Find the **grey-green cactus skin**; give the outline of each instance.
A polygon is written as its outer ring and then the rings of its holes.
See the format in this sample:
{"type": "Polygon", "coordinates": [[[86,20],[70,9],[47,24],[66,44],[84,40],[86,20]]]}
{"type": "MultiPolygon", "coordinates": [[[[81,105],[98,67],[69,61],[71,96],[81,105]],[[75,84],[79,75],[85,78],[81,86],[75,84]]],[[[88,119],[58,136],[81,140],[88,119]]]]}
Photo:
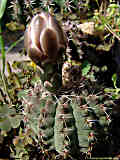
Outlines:
{"type": "Polygon", "coordinates": [[[34,133],[34,137],[38,136],[38,141],[43,142],[47,145],[49,149],[53,149],[54,147],[54,121],[56,107],[56,103],[52,94],[43,87],[42,82],[39,82],[34,88],[33,90],[29,90],[28,94],[26,96],[23,100],[23,104],[25,107],[24,112],[24,116],[25,122],[27,129],[32,129],[33,133],[34,133]]]}
{"type": "Polygon", "coordinates": [[[39,120],[38,119],[39,123],[39,138],[45,142],[46,144],[47,142],[48,147],[49,145],[51,149],[52,148],[54,147],[54,138],[53,140],[54,134],[54,121],[55,113],[56,105],[50,94],[49,96],[49,93],[45,93],[48,95],[44,95],[47,96],[42,98],[44,99],[41,99],[41,103],[42,107],[41,105],[39,120]]]}
{"type": "Polygon", "coordinates": [[[79,149],[78,141],[77,132],[75,124],[75,121],[73,113],[72,107],[68,99],[66,96],[62,96],[59,101],[58,105],[56,109],[55,123],[54,130],[55,147],[58,152],[62,154],[64,154],[64,152],[66,152],[74,155],[79,149]]]}
{"type": "Polygon", "coordinates": [[[46,146],[48,150],[54,149],[62,155],[63,155],[67,152],[71,155],[75,155],[81,152],[91,154],[96,145],[100,143],[104,143],[106,141],[108,133],[108,128],[110,121],[107,113],[109,113],[109,106],[107,109],[107,101],[103,102],[106,104],[102,104],[104,96],[100,101],[100,96],[93,95],[89,95],[85,97],[84,96],[70,95],[63,95],[59,98],[54,94],[49,91],[43,86],[41,81],[39,81],[34,88],[30,90],[26,94],[26,98],[24,95],[23,104],[25,106],[24,113],[24,120],[27,128],[32,130],[34,134],[34,138],[38,137],[37,138],[38,143],[42,143],[46,146]]]}
{"type": "MultiPolygon", "coordinates": [[[[107,105],[109,105],[108,108],[103,104],[102,103],[103,100],[99,101],[97,100],[101,97],[98,96],[93,95],[85,97],[84,98],[80,96],[76,96],[76,97],[72,99],[71,103],[72,103],[73,114],[75,119],[75,124],[77,129],[77,133],[79,141],[79,146],[81,147],[81,151],[84,152],[91,154],[93,152],[93,148],[100,144],[104,144],[107,142],[108,132],[108,128],[111,121],[108,113],[110,113],[111,109],[110,107],[109,109],[110,104],[107,105]]],[[[104,103],[108,103],[106,100],[104,103]]],[[[104,98],[103,96],[102,98],[104,98]]]]}
{"type": "Polygon", "coordinates": [[[85,118],[86,118],[85,112],[84,108],[80,107],[78,100],[74,99],[72,103],[73,114],[75,118],[75,124],[77,129],[77,133],[79,142],[79,146],[81,147],[81,151],[86,152],[88,151],[89,145],[88,136],[91,130],[90,129],[90,128],[86,122],[85,118]]]}

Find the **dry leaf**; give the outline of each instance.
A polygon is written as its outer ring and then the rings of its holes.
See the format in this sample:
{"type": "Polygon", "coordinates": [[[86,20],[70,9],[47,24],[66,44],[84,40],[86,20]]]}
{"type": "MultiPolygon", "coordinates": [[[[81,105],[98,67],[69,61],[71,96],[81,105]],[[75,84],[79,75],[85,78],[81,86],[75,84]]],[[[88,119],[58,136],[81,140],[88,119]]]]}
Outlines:
{"type": "Polygon", "coordinates": [[[77,25],[78,29],[80,29],[83,33],[91,35],[93,35],[95,31],[95,26],[94,22],[87,22],[77,25]]]}

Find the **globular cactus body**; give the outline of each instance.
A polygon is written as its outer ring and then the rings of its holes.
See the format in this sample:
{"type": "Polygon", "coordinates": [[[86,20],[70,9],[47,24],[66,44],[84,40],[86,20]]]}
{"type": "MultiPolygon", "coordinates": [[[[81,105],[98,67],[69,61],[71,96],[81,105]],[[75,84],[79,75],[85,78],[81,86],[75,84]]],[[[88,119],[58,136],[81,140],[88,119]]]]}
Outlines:
{"type": "Polygon", "coordinates": [[[109,122],[107,119],[107,110],[105,111],[105,107],[102,108],[101,104],[98,100],[98,96],[89,96],[85,97],[74,95],[64,95],[58,100],[55,95],[46,90],[40,81],[37,86],[35,86],[33,90],[31,95],[27,95],[24,101],[25,108],[24,110],[25,120],[26,127],[31,129],[34,133],[34,137],[38,136],[38,142],[44,144],[48,150],[54,149],[62,155],[66,153],[70,155],[75,156],[79,154],[80,152],[92,154],[93,150],[97,144],[102,143],[103,145],[106,141],[108,133],[107,128],[108,130],[109,122]]]}

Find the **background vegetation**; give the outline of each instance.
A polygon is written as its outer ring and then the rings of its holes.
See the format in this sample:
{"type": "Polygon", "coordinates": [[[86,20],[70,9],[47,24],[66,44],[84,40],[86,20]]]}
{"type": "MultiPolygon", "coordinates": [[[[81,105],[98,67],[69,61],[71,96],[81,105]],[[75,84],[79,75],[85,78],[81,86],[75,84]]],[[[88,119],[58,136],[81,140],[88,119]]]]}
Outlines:
{"type": "MultiPolygon", "coordinates": [[[[6,1],[0,1],[0,45],[1,49],[0,86],[0,158],[12,159],[31,160],[35,159],[38,160],[76,159],[76,160],[83,159],[102,158],[104,157],[116,159],[120,157],[120,128],[119,124],[120,118],[120,77],[119,79],[120,71],[120,2],[116,0],[57,0],[16,0],[6,1]],[[63,56],[63,61],[60,65],[59,74],[60,76],[59,83],[51,80],[54,76],[52,70],[50,81],[43,82],[47,73],[42,75],[40,69],[30,65],[29,61],[24,61],[16,60],[11,66],[10,61],[6,62],[6,58],[13,48],[19,44],[24,39],[23,34],[26,27],[33,16],[43,10],[52,14],[59,20],[68,38],[68,44],[67,49],[63,56]],[[8,44],[6,40],[12,33],[18,38],[8,44]],[[5,68],[7,68],[7,73],[6,75],[5,68]],[[64,83],[64,87],[60,84],[64,83]]],[[[18,54],[23,54],[22,51],[18,54]]]]}

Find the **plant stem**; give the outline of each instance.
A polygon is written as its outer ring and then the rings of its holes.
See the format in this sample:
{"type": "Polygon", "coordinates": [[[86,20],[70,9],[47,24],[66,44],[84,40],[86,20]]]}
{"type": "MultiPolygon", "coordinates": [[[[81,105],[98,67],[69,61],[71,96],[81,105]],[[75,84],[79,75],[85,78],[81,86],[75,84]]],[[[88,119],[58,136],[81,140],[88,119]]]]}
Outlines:
{"type": "Polygon", "coordinates": [[[5,50],[4,41],[2,36],[2,32],[1,19],[0,20],[0,41],[1,47],[2,61],[2,73],[6,72],[5,71],[5,50]]]}
{"type": "Polygon", "coordinates": [[[0,76],[2,80],[4,91],[7,97],[9,104],[12,104],[9,94],[5,80],[5,76],[3,72],[2,73],[0,69],[0,76]]]}
{"type": "Polygon", "coordinates": [[[112,34],[113,34],[114,38],[115,36],[120,42],[120,37],[116,34],[110,26],[111,25],[107,24],[105,26],[108,31],[112,34]]]}
{"type": "Polygon", "coordinates": [[[11,103],[11,102],[7,88],[7,84],[6,86],[4,71],[5,73],[5,50],[4,41],[2,36],[2,32],[1,19],[0,20],[0,41],[1,47],[2,61],[2,71],[0,67],[0,76],[2,80],[3,85],[5,93],[6,93],[9,103],[11,103]]]}

